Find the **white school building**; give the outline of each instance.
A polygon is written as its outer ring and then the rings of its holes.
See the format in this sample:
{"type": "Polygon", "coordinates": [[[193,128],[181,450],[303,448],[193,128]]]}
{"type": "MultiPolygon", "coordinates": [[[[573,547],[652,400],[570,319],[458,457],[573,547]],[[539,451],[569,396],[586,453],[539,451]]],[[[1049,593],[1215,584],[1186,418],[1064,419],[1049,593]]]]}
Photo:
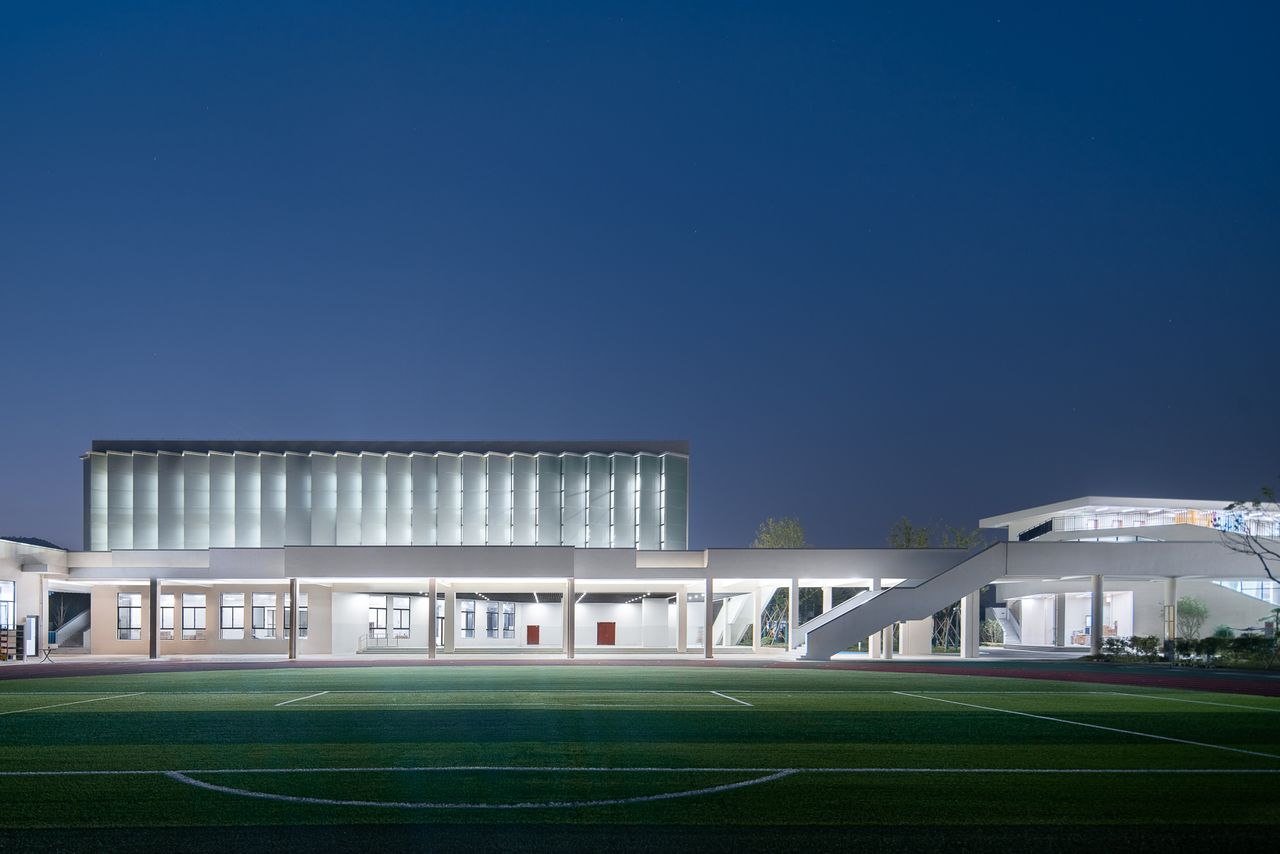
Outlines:
{"type": "Polygon", "coordinates": [[[1226,540],[1244,533],[1272,538],[1280,534],[1277,508],[1229,509],[1228,502],[1090,497],[984,518],[980,527],[1006,532],[1001,540],[978,550],[868,548],[776,550],[689,549],[690,458],[686,442],[441,442],[97,441],[84,456],[84,544],[79,552],[24,538],[0,539],[0,634],[10,642],[6,653],[107,656],[485,656],[639,654],[704,657],[767,654],[824,660],[854,649],[875,657],[934,653],[934,612],[960,601],[960,655],[977,656],[982,618],[999,621],[1008,647],[1089,651],[1109,636],[1173,636],[1176,599],[1192,594],[1209,605],[1209,627],[1227,625],[1238,631],[1262,629],[1280,594],[1255,557],[1228,549],[1226,540]]]}

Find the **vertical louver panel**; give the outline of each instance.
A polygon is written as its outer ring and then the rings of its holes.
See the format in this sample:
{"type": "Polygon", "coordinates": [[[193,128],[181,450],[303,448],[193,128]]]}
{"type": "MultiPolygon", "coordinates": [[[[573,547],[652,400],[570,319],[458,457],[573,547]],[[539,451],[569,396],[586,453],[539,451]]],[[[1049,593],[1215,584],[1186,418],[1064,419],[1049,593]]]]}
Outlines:
{"type": "Polygon", "coordinates": [[[437,461],[434,455],[415,453],[410,456],[410,462],[413,490],[412,541],[414,545],[437,545],[437,502],[438,496],[437,473],[437,461]]]}
{"type": "Polygon", "coordinates": [[[536,545],[561,545],[562,470],[560,457],[549,454],[538,454],[536,458],[537,472],[537,522],[536,545]]]}
{"type": "Polygon", "coordinates": [[[408,545],[412,543],[412,522],[413,500],[412,479],[409,456],[402,454],[388,454],[386,461],[386,544],[391,545],[408,545]]]}
{"type": "Polygon", "coordinates": [[[107,455],[102,453],[91,453],[86,461],[86,491],[85,500],[88,506],[86,516],[86,537],[85,548],[94,551],[108,550],[108,484],[107,455]]]}
{"type": "Polygon", "coordinates": [[[661,548],[668,550],[682,550],[687,548],[688,532],[688,459],[677,455],[664,455],[663,460],[662,518],[661,548]]]}
{"type": "Polygon", "coordinates": [[[516,545],[536,545],[537,474],[535,457],[524,454],[515,454],[512,458],[512,542],[516,545]]]}
{"type": "Polygon", "coordinates": [[[610,457],[600,454],[588,454],[587,459],[588,509],[587,546],[593,548],[608,548],[611,544],[611,504],[610,500],[611,466],[610,457]]]}
{"type": "Polygon", "coordinates": [[[239,548],[256,548],[261,546],[260,532],[261,514],[260,458],[257,454],[238,452],[234,454],[235,536],[235,546],[239,548]]]}
{"type": "Polygon", "coordinates": [[[336,457],[337,471],[337,500],[336,545],[359,545],[361,541],[361,476],[360,455],[348,453],[338,453],[336,457]]]}
{"type": "Polygon", "coordinates": [[[209,542],[210,548],[229,548],[235,546],[235,488],[234,459],[231,454],[211,453],[209,460],[209,485],[210,521],[209,542]]]}
{"type": "Polygon", "coordinates": [[[461,457],[451,454],[440,454],[437,458],[437,541],[439,545],[462,545],[462,497],[463,483],[461,457]]]}
{"type": "Polygon", "coordinates": [[[336,532],[337,526],[338,491],[337,480],[337,458],[333,455],[318,453],[309,454],[311,465],[311,544],[316,545],[334,545],[338,542],[336,532]]]}
{"type": "Polygon", "coordinates": [[[487,494],[486,507],[486,542],[490,545],[509,545],[512,541],[512,457],[500,454],[489,454],[486,459],[487,494]]]}
{"type": "Polygon", "coordinates": [[[184,452],[182,456],[184,500],[184,547],[188,549],[208,549],[210,544],[210,457],[206,454],[184,452]]]}
{"type": "Polygon", "coordinates": [[[636,460],[634,456],[625,454],[611,455],[613,484],[612,493],[613,506],[612,537],[611,546],[615,548],[635,548],[636,540],[636,460]]]}
{"type": "Polygon", "coordinates": [[[661,504],[660,497],[661,475],[661,460],[655,455],[641,454],[636,456],[638,461],[638,527],[637,548],[647,550],[656,550],[661,547],[660,540],[661,504]]]}
{"type": "Polygon", "coordinates": [[[133,545],[133,456],[128,454],[108,453],[108,541],[110,549],[131,549],[133,545]]]}
{"type": "Polygon", "coordinates": [[[287,509],[286,461],[284,455],[264,453],[260,456],[259,470],[260,476],[260,546],[264,548],[276,548],[285,545],[287,509]]]}
{"type": "Polygon", "coordinates": [[[386,545],[387,484],[386,479],[386,458],[377,454],[360,454],[361,484],[361,545],[386,545]]]}
{"type": "Polygon", "coordinates": [[[587,508],[587,484],[586,457],[574,454],[567,454],[562,457],[563,477],[562,537],[562,544],[581,548],[586,546],[587,508]]]}
{"type": "Polygon", "coordinates": [[[157,459],[158,497],[158,538],[157,549],[183,549],[185,545],[185,490],[183,460],[182,454],[169,452],[161,452],[157,459]]]}
{"type": "Polygon", "coordinates": [[[312,540],[312,487],[311,460],[307,455],[291,452],[285,454],[285,545],[309,545],[312,540]]]}
{"type": "Polygon", "coordinates": [[[464,545],[484,545],[486,541],[486,467],[484,455],[464,453],[462,457],[463,501],[463,528],[462,541],[464,545]]]}

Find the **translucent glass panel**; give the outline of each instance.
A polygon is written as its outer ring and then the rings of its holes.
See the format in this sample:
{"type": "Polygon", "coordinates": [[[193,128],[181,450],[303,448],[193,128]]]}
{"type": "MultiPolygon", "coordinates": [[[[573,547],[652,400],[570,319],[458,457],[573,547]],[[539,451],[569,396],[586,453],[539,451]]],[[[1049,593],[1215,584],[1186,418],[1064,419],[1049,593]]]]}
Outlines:
{"type": "Polygon", "coordinates": [[[636,459],[629,455],[611,455],[613,485],[612,490],[613,509],[611,531],[611,548],[634,548],[636,540],[636,459]]]}
{"type": "Polygon", "coordinates": [[[232,455],[214,453],[209,455],[209,548],[227,548],[235,546],[235,484],[234,461],[232,455]]]}
{"type": "Polygon", "coordinates": [[[85,457],[85,533],[90,549],[189,549],[299,545],[567,545],[577,547],[680,549],[687,548],[688,460],[676,455],[529,454],[222,453],[140,453],[95,452],[85,457]]]}
{"type": "Polygon", "coordinates": [[[637,456],[637,482],[636,489],[638,500],[637,548],[647,550],[656,550],[661,548],[660,528],[661,520],[661,502],[660,498],[661,476],[661,459],[652,455],[642,454],[637,456]]]}
{"type": "Polygon", "coordinates": [[[607,455],[591,454],[586,457],[588,493],[587,499],[588,513],[586,546],[594,548],[606,548],[611,546],[611,460],[607,455]]]}
{"type": "Polygon", "coordinates": [[[359,543],[365,545],[386,545],[386,533],[387,503],[386,458],[380,455],[368,454],[359,455],[361,475],[361,526],[359,543]]]}
{"type": "Polygon", "coordinates": [[[184,549],[205,549],[209,547],[210,531],[210,458],[205,454],[184,453],[182,457],[184,502],[183,509],[184,549]]]}
{"type": "Polygon", "coordinates": [[[260,460],[260,546],[266,548],[283,546],[285,542],[287,488],[286,483],[286,462],[283,455],[271,454],[262,454],[260,460]]]}
{"type": "Polygon", "coordinates": [[[486,528],[486,542],[490,545],[509,545],[512,540],[512,458],[504,455],[492,454],[485,457],[487,470],[486,528]]]}
{"type": "Polygon", "coordinates": [[[235,546],[241,548],[255,548],[260,546],[261,495],[260,472],[260,458],[257,454],[239,453],[234,454],[235,535],[235,546]]]}
{"type": "Polygon", "coordinates": [[[86,508],[85,516],[86,534],[85,548],[91,550],[104,550],[108,548],[108,488],[107,459],[104,454],[92,454],[87,462],[85,470],[86,508]]]}
{"type": "Polygon", "coordinates": [[[183,549],[185,540],[184,517],[184,504],[185,500],[183,458],[180,454],[170,453],[160,453],[157,460],[158,496],[158,522],[157,549],[183,549]]]}
{"type": "Polygon", "coordinates": [[[517,545],[534,545],[536,541],[537,476],[535,457],[516,453],[512,458],[512,544],[517,545]]]}
{"type": "Polygon", "coordinates": [[[310,458],[305,455],[296,453],[287,453],[284,458],[285,468],[285,545],[310,545],[312,530],[312,470],[310,458]]]}
{"type": "Polygon", "coordinates": [[[311,502],[312,506],[311,523],[311,545],[336,545],[337,495],[337,461],[335,456],[312,453],[309,457],[311,468],[311,502]]]}
{"type": "Polygon", "coordinates": [[[110,549],[131,549],[133,545],[133,456],[113,453],[107,455],[108,485],[108,540],[110,549]]]}
{"type": "Polygon", "coordinates": [[[359,454],[338,453],[336,457],[337,506],[336,519],[336,545],[359,545],[361,536],[361,468],[359,454]]]}
{"type": "Polygon", "coordinates": [[[410,458],[410,467],[413,483],[412,542],[416,545],[435,545],[437,541],[437,519],[438,499],[437,460],[433,455],[413,454],[410,458]]]}
{"type": "Polygon", "coordinates": [[[413,501],[412,478],[408,455],[393,454],[386,457],[386,544],[391,545],[409,545],[412,541],[412,515],[413,501]]]}
{"type": "Polygon", "coordinates": [[[442,545],[460,545],[462,541],[462,462],[459,456],[442,454],[437,457],[437,544],[442,545]]]}
{"type": "Polygon", "coordinates": [[[662,527],[661,536],[663,549],[687,549],[688,503],[688,458],[669,455],[662,458],[663,471],[662,506],[662,527]]]}
{"type": "Polygon", "coordinates": [[[586,546],[587,502],[586,457],[574,455],[565,455],[562,459],[562,479],[563,487],[561,537],[562,544],[582,547],[586,546]]]}
{"type": "Polygon", "coordinates": [[[560,515],[561,501],[561,461],[558,456],[547,454],[536,455],[537,477],[536,545],[561,545],[560,515]]]}
{"type": "Polygon", "coordinates": [[[486,541],[486,515],[487,487],[485,457],[477,454],[463,454],[461,458],[463,487],[463,521],[462,544],[467,545],[484,545],[486,541]]]}

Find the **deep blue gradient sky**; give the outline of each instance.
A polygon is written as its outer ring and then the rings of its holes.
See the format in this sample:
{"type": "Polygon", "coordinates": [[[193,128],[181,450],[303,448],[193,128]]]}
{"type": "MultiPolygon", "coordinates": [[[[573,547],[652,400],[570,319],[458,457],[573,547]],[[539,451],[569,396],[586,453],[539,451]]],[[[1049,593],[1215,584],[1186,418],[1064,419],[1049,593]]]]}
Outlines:
{"type": "Polygon", "coordinates": [[[880,545],[897,515],[955,522],[1088,493],[1243,498],[1280,473],[1277,318],[1280,301],[1280,64],[1274,50],[1278,4],[919,5],[333,4],[25,4],[0,11],[0,446],[0,531],[81,545],[79,456],[94,437],[341,438],[687,438],[693,443],[692,546],[746,545],[764,516],[799,515],[817,546],[880,545]]]}

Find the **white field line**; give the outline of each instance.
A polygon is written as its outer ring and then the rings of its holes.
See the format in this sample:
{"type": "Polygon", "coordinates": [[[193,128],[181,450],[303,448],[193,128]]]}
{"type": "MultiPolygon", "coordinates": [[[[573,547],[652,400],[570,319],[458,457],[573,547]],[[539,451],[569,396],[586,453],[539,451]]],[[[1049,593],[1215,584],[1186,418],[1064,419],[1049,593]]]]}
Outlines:
{"type": "Polygon", "coordinates": [[[709,693],[739,704],[746,707],[753,707],[753,704],[721,692],[712,690],[709,693]]]}
{"type": "Polygon", "coordinates": [[[349,800],[296,796],[262,792],[218,785],[195,779],[180,772],[166,772],[165,777],[206,790],[268,800],[322,805],[422,809],[477,809],[500,810],[533,809],[556,809],[624,805],[667,800],[719,793],[774,781],[795,774],[795,770],[783,769],[757,778],[696,789],[629,797],[578,801],[523,802],[505,803],[403,802],[349,800]]]}
{"type": "Polygon", "coordinates": [[[617,709],[638,710],[727,709],[721,704],[637,704],[615,703],[572,703],[560,702],[503,704],[467,702],[409,703],[390,701],[369,703],[337,703],[327,702],[302,704],[293,708],[314,710],[358,708],[387,710],[421,708],[447,709],[452,708],[483,708],[497,711],[550,708],[555,709],[617,709]]]}
{"type": "Polygon", "coordinates": [[[1280,755],[1154,734],[1088,723],[1026,712],[1010,710],[905,692],[899,692],[903,695],[936,702],[1048,721],[1064,724],[1188,745],[1280,760],[1280,755]]]}
{"type": "Polygon", "coordinates": [[[284,706],[301,701],[324,695],[330,693],[328,690],[319,692],[283,701],[275,704],[276,707],[284,706]]]}
{"type": "Polygon", "coordinates": [[[1280,712],[1280,707],[1268,707],[1244,705],[1211,701],[1197,700],[1153,694],[1140,694],[1121,692],[1108,692],[1115,696],[1119,696],[1158,700],[1237,709],[1262,712],[1280,712]]]}
{"type": "Polygon", "coordinates": [[[12,710],[0,712],[0,716],[62,707],[94,702],[131,697],[139,696],[146,692],[134,692],[136,693],[118,694],[107,696],[103,696],[80,700],[21,709],[12,710]]]}

